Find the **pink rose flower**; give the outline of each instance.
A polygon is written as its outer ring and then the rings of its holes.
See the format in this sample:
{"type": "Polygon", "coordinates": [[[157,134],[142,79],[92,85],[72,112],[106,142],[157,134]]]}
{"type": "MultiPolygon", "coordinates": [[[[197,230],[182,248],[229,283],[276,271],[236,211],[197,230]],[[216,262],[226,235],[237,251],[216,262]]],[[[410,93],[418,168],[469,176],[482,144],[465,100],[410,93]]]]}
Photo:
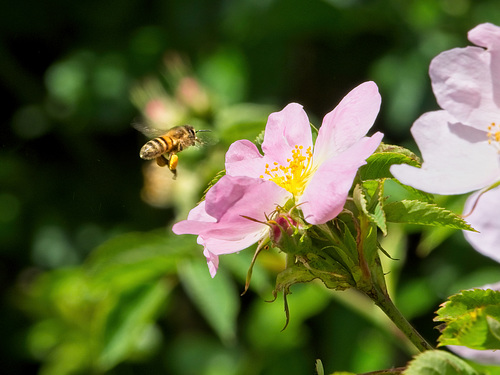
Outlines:
{"type": "MultiPolygon", "coordinates": [[[[456,48],[442,53],[432,60],[429,71],[435,96],[442,110],[423,114],[412,126],[412,134],[422,154],[424,161],[421,169],[405,165],[392,165],[391,170],[392,174],[403,183],[430,193],[443,194],[461,194],[488,188],[500,180],[500,27],[486,23],[479,25],[468,32],[468,39],[479,47],[456,48]]],[[[496,188],[481,195],[477,192],[469,197],[465,206],[464,213],[471,213],[465,218],[479,233],[464,231],[465,238],[477,251],[500,262],[500,224],[497,219],[500,211],[500,189],[496,188]]],[[[485,350],[481,351],[458,346],[449,346],[450,349],[463,356],[481,363],[500,364],[500,351],[485,350]]],[[[500,284],[481,287],[498,289],[500,284]]]]}
{"type": "Polygon", "coordinates": [[[383,134],[379,132],[370,137],[364,136],[372,126],[379,111],[381,100],[376,83],[367,82],[358,86],[345,97],[334,110],[326,115],[313,148],[311,127],[307,115],[299,104],[291,103],[281,111],[269,115],[262,146],[263,156],[252,142],[245,140],[237,141],[231,145],[226,155],[226,174],[207,193],[205,201],[193,209],[186,220],[173,225],[173,231],[177,234],[198,234],[198,243],[203,244],[212,278],[215,274],[218,266],[218,255],[240,251],[268,235],[269,228],[265,223],[278,208],[292,198],[302,211],[306,221],[311,224],[322,224],[336,217],[342,210],[358,169],[380,144],[383,134]]]}
{"type": "Polygon", "coordinates": [[[477,26],[468,33],[469,40],[480,47],[456,48],[442,53],[432,60],[429,70],[434,93],[439,104],[443,110],[424,114],[414,124],[411,130],[416,142],[422,153],[424,161],[421,169],[405,165],[393,165],[391,171],[401,182],[427,192],[439,194],[461,194],[481,189],[489,186],[500,179],[500,27],[486,23],[477,26]]]}

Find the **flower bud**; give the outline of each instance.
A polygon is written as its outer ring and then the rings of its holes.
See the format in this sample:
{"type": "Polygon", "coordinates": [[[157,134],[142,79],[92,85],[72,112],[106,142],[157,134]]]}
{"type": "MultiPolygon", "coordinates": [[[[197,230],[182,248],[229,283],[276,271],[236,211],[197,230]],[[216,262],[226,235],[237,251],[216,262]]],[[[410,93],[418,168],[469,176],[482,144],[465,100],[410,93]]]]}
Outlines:
{"type": "Polygon", "coordinates": [[[278,248],[288,254],[298,254],[310,248],[310,240],[307,234],[305,223],[298,217],[294,218],[289,214],[282,213],[272,220],[268,220],[268,224],[271,228],[269,236],[273,246],[278,248]]]}

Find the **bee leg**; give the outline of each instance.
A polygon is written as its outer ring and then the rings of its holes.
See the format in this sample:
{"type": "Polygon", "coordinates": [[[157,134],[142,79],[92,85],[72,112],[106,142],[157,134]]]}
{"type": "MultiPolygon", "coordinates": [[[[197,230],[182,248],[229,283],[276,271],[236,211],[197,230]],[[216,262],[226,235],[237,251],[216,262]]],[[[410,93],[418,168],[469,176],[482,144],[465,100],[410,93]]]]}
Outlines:
{"type": "Polygon", "coordinates": [[[172,177],[176,180],[177,172],[176,170],[178,162],[178,157],[176,154],[172,154],[174,155],[171,155],[168,163],[169,164],[169,168],[172,172],[174,176],[172,177]]]}
{"type": "Polygon", "coordinates": [[[168,162],[169,164],[169,159],[163,155],[161,155],[155,159],[158,166],[163,167],[167,165],[168,162]]]}

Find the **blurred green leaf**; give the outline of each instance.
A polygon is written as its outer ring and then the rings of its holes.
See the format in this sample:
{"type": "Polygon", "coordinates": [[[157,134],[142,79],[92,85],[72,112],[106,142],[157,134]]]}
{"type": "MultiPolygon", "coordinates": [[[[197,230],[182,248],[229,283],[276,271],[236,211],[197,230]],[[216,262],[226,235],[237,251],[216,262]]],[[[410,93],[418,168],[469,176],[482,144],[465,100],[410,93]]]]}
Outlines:
{"type": "Polygon", "coordinates": [[[328,291],[319,283],[310,283],[304,284],[296,285],[288,299],[290,318],[289,323],[283,331],[286,321],[286,315],[284,310],[283,299],[279,297],[271,301],[255,300],[248,311],[244,326],[246,335],[252,346],[266,353],[278,350],[281,353],[283,349],[296,347],[302,345],[308,338],[307,327],[304,326],[303,322],[314,316],[324,309],[330,299],[328,291]]]}
{"type": "Polygon", "coordinates": [[[240,305],[240,296],[233,282],[223,270],[219,270],[216,276],[212,279],[209,273],[205,260],[197,259],[193,259],[195,260],[182,262],[179,266],[179,276],[186,291],[207,321],[223,341],[224,343],[229,344],[234,342],[236,338],[236,329],[237,317],[240,305]]]}
{"type": "Polygon", "coordinates": [[[99,367],[104,370],[109,369],[125,359],[131,355],[148,332],[149,327],[154,323],[160,311],[161,307],[165,305],[165,301],[171,288],[171,283],[166,282],[166,280],[157,280],[159,281],[146,284],[136,284],[135,288],[129,290],[121,295],[116,303],[108,315],[102,333],[102,347],[99,358],[99,367]]]}
{"type": "Polygon", "coordinates": [[[85,264],[85,268],[96,284],[106,288],[111,284],[116,288],[124,289],[133,288],[138,284],[144,283],[167,274],[177,273],[177,264],[182,260],[191,257],[195,254],[191,251],[195,245],[192,238],[182,236],[168,235],[163,231],[155,231],[147,233],[128,233],[109,240],[92,252],[85,264]]]}
{"type": "Polygon", "coordinates": [[[39,356],[45,359],[44,373],[57,375],[81,372],[106,371],[123,361],[145,354],[144,348],[151,352],[157,340],[153,327],[175,279],[166,279],[167,275],[177,273],[177,263],[192,256],[189,251],[194,244],[186,238],[170,235],[163,232],[146,233],[130,233],[113,238],[97,248],[82,267],[53,271],[41,275],[33,285],[26,303],[31,311],[37,312],[42,321],[51,321],[52,336],[47,335],[47,330],[41,330],[48,325],[35,325],[30,335],[33,349],[39,356]]]}
{"type": "Polygon", "coordinates": [[[464,361],[448,352],[437,350],[429,350],[420,354],[413,360],[412,360],[407,368],[402,374],[406,375],[479,375],[478,372],[464,361]]]}
{"type": "Polygon", "coordinates": [[[238,48],[230,49],[222,48],[204,60],[199,72],[203,82],[225,103],[238,103],[244,98],[247,87],[247,71],[246,60],[238,48]]]}
{"type": "Polygon", "coordinates": [[[217,126],[217,132],[218,136],[227,146],[237,140],[246,139],[253,141],[261,134],[265,127],[268,116],[277,109],[272,106],[259,105],[248,103],[242,103],[229,106],[218,112],[217,117],[214,121],[217,126]]]}

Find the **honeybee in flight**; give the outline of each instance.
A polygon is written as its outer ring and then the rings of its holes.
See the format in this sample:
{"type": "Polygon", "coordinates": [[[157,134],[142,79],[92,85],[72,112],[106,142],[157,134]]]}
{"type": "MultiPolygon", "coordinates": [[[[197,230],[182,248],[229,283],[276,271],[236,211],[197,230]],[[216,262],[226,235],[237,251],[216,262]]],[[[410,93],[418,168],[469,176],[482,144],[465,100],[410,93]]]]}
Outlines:
{"type": "Polygon", "coordinates": [[[148,136],[156,136],[156,138],[150,140],[140,149],[140,157],[145,160],[151,160],[155,159],[158,166],[163,167],[167,165],[172,172],[174,180],[177,175],[178,153],[191,146],[203,143],[197,136],[197,132],[205,132],[210,130],[200,130],[196,131],[193,126],[189,125],[176,126],[170,129],[165,133],[158,129],[154,129],[138,124],[134,124],[135,128],[148,136]]]}

